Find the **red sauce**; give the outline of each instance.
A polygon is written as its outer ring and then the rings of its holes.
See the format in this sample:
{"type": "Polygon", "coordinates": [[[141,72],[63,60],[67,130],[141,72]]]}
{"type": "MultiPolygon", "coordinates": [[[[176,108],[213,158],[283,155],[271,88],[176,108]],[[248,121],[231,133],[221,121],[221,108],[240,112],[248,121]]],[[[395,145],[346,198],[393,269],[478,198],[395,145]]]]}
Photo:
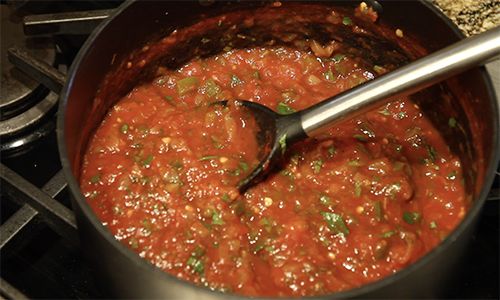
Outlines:
{"type": "Polygon", "coordinates": [[[353,288],[389,275],[411,264],[438,244],[459,223],[465,212],[464,191],[460,161],[452,154],[440,135],[410,99],[400,99],[357,118],[334,126],[329,130],[290,149],[287,162],[264,181],[240,196],[235,188],[236,184],[255,165],[256,147],[250,119],[240,112],[209,103],[224,99],[246,99],[263,104],[282,113],[303,109],[321,100],[373,78],[377,72],[362,69],[349,57],[338,53],[329,58],[319,58],[312,54],[284,48],[257,48],[246,50],[234,50],[211,58],[194,60],[176,71],[166,71],[151,83],[138,86],[111,109],[92,140],[84,159],[81,187],[91,207],[116,238],[156,266],[180,278],[214,289],[252,296],[293,296],[318,295],[353,288]]]}

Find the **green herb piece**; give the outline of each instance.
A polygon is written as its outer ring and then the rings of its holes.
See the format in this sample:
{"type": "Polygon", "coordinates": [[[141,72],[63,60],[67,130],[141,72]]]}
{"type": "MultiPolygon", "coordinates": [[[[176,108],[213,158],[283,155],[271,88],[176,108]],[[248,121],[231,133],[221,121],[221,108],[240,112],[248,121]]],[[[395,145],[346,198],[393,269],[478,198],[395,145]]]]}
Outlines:
{"type": "Polygon", "coordinates": [[[204,249],[199,246],[197,246],[188,259],[186,263],[187,265],[191,267],[193,271],[200,275],[203,275],[204,271],[204,264],[202,260],[202,257],[205,253],[204,249]]]}
{"type": "Polygon", "coordinates": [[[456,127],[457,122],[455,118],[451,117],[450,119],[449,117],[448,123],[449,127],[454,128],[456,127]]]}
{"type": "Polygon", "coordinates": [[[415,224],[416,222],[420,221],[421,217],[421,214],[417,212],[409,212],[407,211],[403,213],[403,220],[407,223],[411,225],[415,224]]]}
{"type": "Polygon", "coordinates": [[[252,77],[257,78],[255,79],[260,79],[260,74],[258,70],[257,70],[252,73],[252,77]]]}
{"type": "Polygon", "coordinates": [[[230,84],[233,88],[238,85],[242,84],[242,82],[236,75],[232,74],[231,76],[231,80],[230,84]]]}
{"type": "Polygon", "coordinates": [[[267,217],[263,217],[259,222],[259,224],[266,226],[270,226],[271,224],[271,222],[267,217]]]}
{"type": "Polygon", "coordinates": [[[266,247],[265,244],[261,243],[260,243],[256,244],[256,245],[254,249],[254,253],[256,253],[262,250],[266,247]]]}
{"type": "Polygon", "coordinates": [[[321,204],[322,204],[327,206],[331,204],[331,198],[328,196],[324,194],[322,194],[319,199],[321,204]]]}
{"type": "Polygon", "coordinates": [[[338,63],[339,62],[347,56],[343,54],[337,54],[333,56],[333,60],[338,63]]]}
{"type": "Polygon", "coordinates": [[[286,133],[284,134],[280,137],[278,143],[279,141],[280,148],[283,156],[283,154],[284,154],[286,150],[286,145],[287,147],[286,142],[287,135],[286,133]]]}
{"type": "Polygon", "coordinates": [[[348,233],[349,235],[349,230],[341,216],[337,214],[329,212],[320,212],[323,217],[323,218],[327,223],[330,230],[335,234],[340,234],[344,236],[345,237],[348,233]]]}
{"type": "Polygon", "coordinates": [[[142,165],[145,167],[149,167],[150,166],[152,162],[154,157],[152,157],[154,156],[150,154],[142,161],[142,165]]]}
{"type": "Polygon", "coordinates": [[[354,186],[354,192],[355,196],[359,198],[361,196],[362,192],[362,185],[360,181],[355,181],[354,186]]]}
{"type": "Polygon", "coordinates": [[[167,102],[173,106],[176,106],[176,104],[173,100],[173,96],[167,95],[168,96],[164,96],[164,98],[167,102]]]}
{"type": "Polygon", "coordinates": [[[402,120],[403,119],[407,116],[406,112],[402,111],[401,111],[396,114],[398,115],[396,115],[398,120],[402,120]]]}
{"type": "Polygon", "coordinates": [[[364,142],[368,141],[367,140],[367,137],[365,135],[359,134],[354,134],[353,137],[359,141],[364,142]]]}
{"type": "Polygon", "coordinates": [[[204,161],[218,159],[219,157],[220,156],[212,155],[205,155],[207,156],[203,156],[198,160],[200,161],[204,161]]]}
{"type": "Polygon", "coordinates": [[[378,111],[378,113],[379,113],[385,116],[390,116],[391,114],[391,113],[386,106],[384,109],[378,111]]]}
{"type": "Polygon", "coordinates": [[[447,179],[451,180],[455,180],[457,177],[457,172],[458,171],[454,170],[447,175],[447,179]]]}
{"type": "Polygon", "coordinates": [[[426,147],[430,160],[430,161],[434,163],[435,162],[437,157],[437,153],[435,149],[430,145],[427,144],[426,147]]]}
{"type": "Polygon", "coordinates": [[[334,146],[330,146],[327,151],[330,157],[333,157],[336,152],[336,150],[334,146]]]}
{"type": "Polygon", "coordinates": [[[120,128],[120,132],[124,134],[127,134],[129,129],[129,128],[128,124],[123,124],[120,128]]]}
{"type": "Polygon", "coordinates": [[[270,253],[272,253],[276,250],[275,249],[274,245],[268,245],[270,246],[266,246],[264,249],[270,253]]]}
{"type": "Polygon", "coordinates": [[[381,74],[385,73],[386,69],[383,67],[376,65],[374,65],[373,68],[374,71],[380,75],[381,74]]]}
{"type": "Polygon", "coordinates": [[[194,90],[198,87],[199,81],[197,77],[191,76],[190,76],[177,81],[177,90],[179,95],[183,95],[189,92],[194,90]]]}
{"type": "Polygon", "coordinates": [[[247,163],[243,161],[240,161],[239,164],[239,168],[240,166],[241,170],[245,172],[248,171],[249,167],[247,163]]]}
{"type": "Polygon", "coordinates": [[[215,82],[213,79],[209,79],[205,81],[205,83],[204,87],[206,95],[210,97],[214,97],[220,93],[221,89],[215,82]]]}
{"type": "Polygon", "coordinates": [[[259,224],[263,226],[266,231],[266,232],[270,233],[272,229],[273,225],[272,226],[272,221],[268,218],[267,217],[263,217],[259,222],[259,224]]]}
{"type": "Polygon", "coordinates": [[[285,103],[283,102],[279,102],[277,106],[277,112],[282,115],[287,115],[295,112],[295,109],[292,108],[285,103]]]}
{"type": "Polygon", "coordinates": [[[380,201],[377,201],[373,204],[375,215],[376,220],[380,222],[381,221],[383,220],[383,210],[382,205],[380,201]]]}
{"type": "Polygon", "coordinates": [[[94,184],[98,183],[101,179],[101,175],[99,174],[97,174],[93,176],[90,179],[90,183],[94,184]]]}
{"type": "Polygon", "coordinates": [[[200,258],[198,257],[200,257],[204,255],[205,254],[205,250],[201,246],[197,245],[192,253],[192,256],[200,258]]]}
{"type": "Polygon", "coordinates": [[[328,69],[327,71],[323,73],[324,78],[329,81],[334,81],[335,79],[334,75],[331,69],[328,69]]]}
{"type": "Polygon", "coordinates": [[[129,244],[132,249],[137,249],[139,245],[138,240],[135,238],[133,237],[129,239],[129,244]]]}
{"type": "Polygon", "coordinates": [[[220,214],[220,212],[214,210],[212,216],[212,225],[224,225],[225,223],[222,218],[220,214]]]}
{"type": "Polygon", "coordinates": [[[384,238],[389,238],[397,233],[395,232],[397,231],[392,230],[390,231],[388,231],[381,234],[381,237],[384,238]]]}
{"type": "Polygon", "coordinates": [[[230,202],[231,200],[228,193],[224,193],[221,197],[221,199],[225,202],[230,202]]]}
{"type": "Polygon", "coordinates": [[[320,158],[316,160],[315,159],[312,163],[312,166],[314,174],[318,174],[321,170],[324,164],[324,161],[320,158]]]}
{"type": "Polygon", "coordinates": [[[352,25],[352,21],[349,17],[345,16],[346,17],[343,17],[342,23],[347,26],[352,25]]]}
{"type": "Polygon", "coordinates": [[[429,225],[429,228],[432,229],[436,229],[437,227],[437,223],[435,221],[431,221],[429,225]]]}
{"type": "Polygon", "coordinates": [[[350,166],[354,167],[358,167],[363,165],[360,161],[359,159],[355,160],[352,160],[348,161],[347,165],[350,166]]]}

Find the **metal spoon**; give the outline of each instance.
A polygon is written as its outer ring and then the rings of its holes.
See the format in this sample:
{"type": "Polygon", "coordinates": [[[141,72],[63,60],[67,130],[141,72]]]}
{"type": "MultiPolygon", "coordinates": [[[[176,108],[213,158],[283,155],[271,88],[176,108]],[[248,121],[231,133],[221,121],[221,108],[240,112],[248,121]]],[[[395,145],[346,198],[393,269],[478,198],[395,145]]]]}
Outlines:
{"type": "Polygon", "coordinates": [[[500,26],[484,33],[462,40],[434,53],[370,81],[318,103],[304,110],[287,115],[281,115],[260,104],[243,100],[237,100],[236,103],[246,108],[254,117],[258,126],[257,137],[258,143],[261,147],[260,162],[252,172],[238,184],[239,191],[243,191],[262,180],[279,162],[290,145],[316,134],[326,127],[330,126],[334,123],[348,118],[352,118],[390,101],[390,97],[415,92],[475,66],[479,65],[500,54],[500,26]]]}

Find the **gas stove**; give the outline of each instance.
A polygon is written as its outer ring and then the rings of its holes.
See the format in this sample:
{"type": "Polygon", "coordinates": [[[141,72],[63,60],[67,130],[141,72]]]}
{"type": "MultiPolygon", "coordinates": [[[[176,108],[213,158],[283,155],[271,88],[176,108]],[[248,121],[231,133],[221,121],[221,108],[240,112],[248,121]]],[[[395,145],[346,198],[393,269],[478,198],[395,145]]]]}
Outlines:
{"type": "MultiPolygon", "coordinates": [[[[0,250],[0,296],[10,299],[45,298],[97,298],[104,297],[92,275],[93,271],[81,255],[76,225],[59,159],[55,130],[58,96],[65,79],[65,74],[82,43],[94,27],[109,15],[119,2],[90,1],[78,2],[18,0],[20,1],[1,1],[1,43],[2,75],[0,101],[1,199],[0,250]]],[[[498,175],[481,216],[477,232],[470,244],[462,264],[462,270],[450,284],[442,298],[499,298],[499,220],[500,182],[498,175]]],[[[500,83],[496,74],[496,89],[500,92],[500,83]]],[[[493,70],[499,70],[497,61],[497,67],[489,66],[493,70]]]]}

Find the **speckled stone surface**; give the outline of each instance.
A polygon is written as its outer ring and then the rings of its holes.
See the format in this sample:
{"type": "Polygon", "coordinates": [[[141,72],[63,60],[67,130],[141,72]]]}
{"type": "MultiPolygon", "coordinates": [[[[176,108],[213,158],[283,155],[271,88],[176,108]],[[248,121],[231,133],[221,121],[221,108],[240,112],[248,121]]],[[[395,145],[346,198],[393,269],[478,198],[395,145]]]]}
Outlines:
{"type": "Polygon", "coordinates": [[[432,0],[432,2],[440,8],[450,19],[454,21],[463,32],[467,35],[477,34],[500,25],[500,0],[432,0]]]}
{"type": "MultiPolygon", "coordinates": [[[[500,0],[430,0],[439,8],[453,21],[457,24],[460,29],[468,36],[480,33],[487,30],[500,26],[500,0]]],[[[497,58],[496,60],[486,65],[486,68],[491,77],[496,93],[496,97],[500,107],[500,59],[497,58]]]]}

